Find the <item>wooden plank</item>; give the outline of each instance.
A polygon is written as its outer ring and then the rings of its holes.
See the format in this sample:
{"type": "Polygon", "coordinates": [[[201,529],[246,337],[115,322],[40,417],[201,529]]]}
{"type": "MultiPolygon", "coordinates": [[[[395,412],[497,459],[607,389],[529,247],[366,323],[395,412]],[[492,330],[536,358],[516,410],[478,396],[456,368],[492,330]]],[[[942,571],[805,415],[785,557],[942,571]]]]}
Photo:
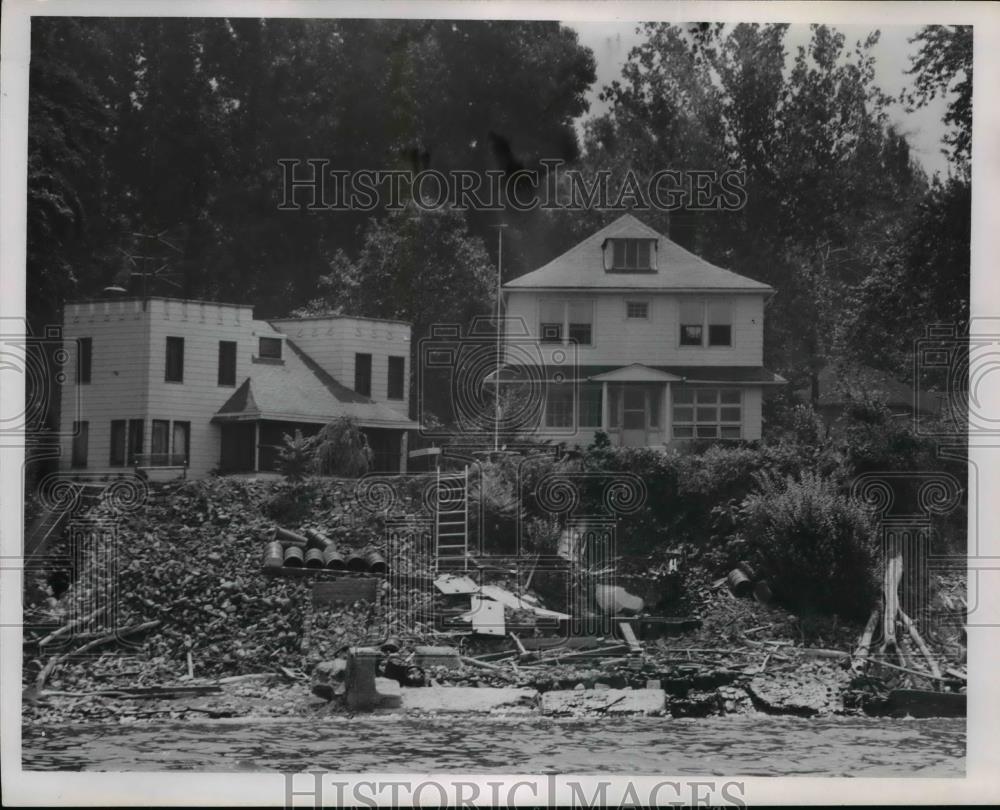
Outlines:
{"type": "Polygon", "coordinates": [[[504,606],[497,602],[489,599],[482,599],[475,594],[471,598],[472,611],[471,615],[474,632],[486,635],[505,636],[506,632],[504,613],[504,606]]]}
{"type": "Polygon", "coordinates": [[[619,628],[622,634],[623,639],[625,640],[629,647],[630,652],[637,653],[642,653],[642,647],[635,634],[631,624],[624,622],[619,622],[619,628]]]}

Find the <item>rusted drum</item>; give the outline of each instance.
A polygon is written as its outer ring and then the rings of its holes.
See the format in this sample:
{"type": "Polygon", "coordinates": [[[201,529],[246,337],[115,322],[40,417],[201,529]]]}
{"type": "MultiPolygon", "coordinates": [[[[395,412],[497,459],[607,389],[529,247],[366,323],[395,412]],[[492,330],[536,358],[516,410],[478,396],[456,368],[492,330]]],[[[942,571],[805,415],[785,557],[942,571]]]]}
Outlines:
{"type": "Polygon", "coordinates": [[[321,533],[311,529],[307,529],[303,532],[308,541],[308,548],[314,548],[322,551],[331,545],[333,541],[321,533]]]}
{"type": "Polygon", "coordinates": [[[317,569],[322,568],[324,564],[323,559],[323,553],[320,549],[312,548],[306,551],[305,558],[305,567],[317,569]]]}
{"type": "Polygon", "coordinates": [[[382,554],[376,550],[370,550],[366,556],[366,561],[371,572],[377,574],[386,574],[388,569],[386,562],[382,554]]]}
{"type": "Polygon", "coordinates": [[[282,566],[284,557],[284,551],[281,543],[276,541],[266,544],[263,563],[265,568],[277,568],[282,566]]]}
{"type": "Polygon", "coordinates": [[[290,546],[284,550],[284,565],[287,567],[302,567],[304,563],[304,557],[302,548],[297,546],[290,546]]]}
{"type": "Polygon", "coordinates": [[[322,552],[324,565],[327,569],[334,570],[346,570],[346,562],[343,555],[331,544],[322,552]]]}
{"type": "Polygon", "coordinates": [[[304,549],[308,544],[308,538],[298,533],[279,527],[275,528],[275,540],[281,542],[286,549],[290,546],[300,546],[304,549]]]}
{"type": "Polygon", "coordinates": [[[758,578],[756,573],[752,566],[747,561],[742,561],[738,563],[737,568],[743,572],[749,580],[756,581],[758,578]]]}
{"type": "Polygon", "coordinates": [[[737,568],[732,570],[727,577],[727,583],[732,593],[738,596],[744,596],[749,595],[753,588],[752,583],[743,571],[737,568]]]}
{"type": "Polygon", "coordinates": [[[346,566],[348,571],[359,573],[366,572],[370,569],[366,558],[361,552],[353,551],[348,553],[346,561],[346,566]]]}

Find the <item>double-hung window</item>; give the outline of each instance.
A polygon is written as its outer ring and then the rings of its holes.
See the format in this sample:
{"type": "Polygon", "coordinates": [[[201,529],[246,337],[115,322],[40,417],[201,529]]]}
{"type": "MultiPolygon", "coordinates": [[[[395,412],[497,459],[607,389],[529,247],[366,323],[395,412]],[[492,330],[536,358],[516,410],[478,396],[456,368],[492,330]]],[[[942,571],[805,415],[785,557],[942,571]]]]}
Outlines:
{"type": "Polygon", "coordinates": [[[589,299],[575,299],[567,300],[545,299],[539,303],[539,338],[542,343],[562,343],[567,339],[586,346],[593,345],[593,326],[594,310],[593,301],[589,299]]]}
{"type": "Polygon", "coordinates": [[[550,383],[547,389],[545,413],[545,427],[574,427],[574,384],[570,381],[560,383],[550,383]]]}
{"type": "Polygon", "coordinates": [[[679,319],[680,327],[679,342],[681,346],[696,346],[727,347],[732,345],[732,303],[727,300],[682,300],[679,307],[679,319]]]}

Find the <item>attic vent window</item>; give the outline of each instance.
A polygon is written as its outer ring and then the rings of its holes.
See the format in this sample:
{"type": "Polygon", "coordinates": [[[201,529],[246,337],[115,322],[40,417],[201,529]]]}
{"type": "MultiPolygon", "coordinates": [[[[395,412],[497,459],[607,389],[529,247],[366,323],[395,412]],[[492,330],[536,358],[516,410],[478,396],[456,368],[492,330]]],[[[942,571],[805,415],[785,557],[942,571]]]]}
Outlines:
{"type": "Polygon", "coordinates": [[[260,358],[278,360],[282,359],[282,340],[279,338],[261,337],[259,340],[259,348],[258,353],[260,358]]]}
{"type": "Polygon", "coordinates": [[[648,271],[654,270],[654,240],[650,239],[621,238],[610,240],[610,265],[609,270],[613,272],[648,271]]]}

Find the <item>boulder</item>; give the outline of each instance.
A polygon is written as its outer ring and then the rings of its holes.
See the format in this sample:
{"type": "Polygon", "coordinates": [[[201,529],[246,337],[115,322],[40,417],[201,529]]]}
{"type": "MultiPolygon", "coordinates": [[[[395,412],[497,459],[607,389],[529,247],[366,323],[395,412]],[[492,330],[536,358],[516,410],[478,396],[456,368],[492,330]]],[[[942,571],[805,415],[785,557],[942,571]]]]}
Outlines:
{"type": "Polygon", "coordinates": [[[331,700],[334,696],[343,694],[344,690],[346,673],[346,663],[344,659],[339,658],[321,662],[314,667],[311,677],[311,690],[313,694],[325,700],[331,700]]]}

